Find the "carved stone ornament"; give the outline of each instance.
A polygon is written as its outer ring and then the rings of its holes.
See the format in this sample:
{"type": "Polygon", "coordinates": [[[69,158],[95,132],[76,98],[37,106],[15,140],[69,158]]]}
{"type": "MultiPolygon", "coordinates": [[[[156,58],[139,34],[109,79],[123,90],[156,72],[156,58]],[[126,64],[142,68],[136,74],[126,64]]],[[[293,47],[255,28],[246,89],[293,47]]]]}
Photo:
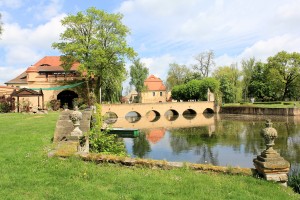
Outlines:
{"type": "Polygon", "coordinates": [[[72,121],[75,128],[74,129],[71,133],[71,136],[82,136],[82,132],[79,128],[80,124],[80,120],[82,119],[82,114],[79,110],[78,112],[78,108],[74,108],[76,109],[69,115],[70,120],[72,121]]]}
{"type": "Polygon", "coordinates": [[[277,137],[277,131],[272,126],[271,120],[267,120],[266,123],[266,128],[262,129],[261,134],[265,140],[266,150],[265,150],[253,160],[257,173],[263,177],[267,180],[275,181],[285,186],[287,185],[288,176],[287,175],[289,171],[290,167],[290,163],[287,161],[282,157],[281,157],[279,153],[273,149],[274,144],[275,145],[274,141],[277,137]]]}
{"type": "Polygon", "coordinates": [[[272,127],[272,123],[273,124],[270,119],[268,119],[265,124],[266,126],[267,127],[261,130],[261,135],[264,139],[265,140],[266,150],[269,151],[273,151],[273,147],[275,144],[274,142],[277,137],[278,134],[277,133],[276,129],[272,127]]]}

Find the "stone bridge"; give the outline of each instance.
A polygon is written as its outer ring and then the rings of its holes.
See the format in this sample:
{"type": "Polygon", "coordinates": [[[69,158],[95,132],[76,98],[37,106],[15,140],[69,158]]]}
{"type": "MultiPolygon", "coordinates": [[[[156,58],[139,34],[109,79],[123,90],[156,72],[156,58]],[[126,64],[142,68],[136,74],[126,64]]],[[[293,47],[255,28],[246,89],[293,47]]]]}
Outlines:
{"type": "Polygon", "coordinates": [[[112,118],[139,117],[145,117],[151,122],[156,121],[162,116],[169,118],[169,121],[175,121],[171,119],[174,116],[181,116],[187,114],[197,114],[210,113],[214,113],[218,112],[213,101],[201,101],[197,102],[178,102],[158,103],[154,103],[132,104],[102,104],[102,115],[107,115],[112,118]]]}

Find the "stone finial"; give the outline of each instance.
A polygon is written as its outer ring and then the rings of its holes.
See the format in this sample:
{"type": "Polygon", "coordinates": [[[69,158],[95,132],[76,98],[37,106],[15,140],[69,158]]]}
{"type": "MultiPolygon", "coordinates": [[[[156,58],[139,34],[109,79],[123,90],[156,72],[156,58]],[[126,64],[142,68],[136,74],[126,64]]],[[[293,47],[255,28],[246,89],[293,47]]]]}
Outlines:
{"type": "Polygon", "coordinates": [[[275,144],[274,142],[277,137],[278,134],[277,133],[276,129],[272,127],[272,123],[273,124],[270,119],[267,119],[265,124],[266,126],[266,128],[262,129],[261,132],[261,136],[264,138],[266,147],[266,151],[273,151],[273,147],[275,144]]]}
{"type": "Polygon", "coordinates": [[[267,180],[275,181],[280,183],[285,186],[287,185],[288,176],[287,175],[289,171],[290,167],[290,163],[287,161],[276,152],[273,148],[274,144],[275,145],[274,141],[277,137],[277,133],[276,129],[272,127],[272,123],[271,120],[267,120],[266,123],[266,128],[262,129],[261,134],[264,138],[266,144],[266,150],[265,150],[253,160],[257,173],[262,176],[267,180]]]}
{"type": "Polygon", "coordinates": [[[82,119],[82,114],[79,110],[78,112],[78,108],[76,109],[75,107],[75,109],[69,116],[70,120],[72,121],[75,128],[74,129],[71,133],[71,136],[82,136],[82,132],[79,128],[80,124],[80,120],[82,119]]]}

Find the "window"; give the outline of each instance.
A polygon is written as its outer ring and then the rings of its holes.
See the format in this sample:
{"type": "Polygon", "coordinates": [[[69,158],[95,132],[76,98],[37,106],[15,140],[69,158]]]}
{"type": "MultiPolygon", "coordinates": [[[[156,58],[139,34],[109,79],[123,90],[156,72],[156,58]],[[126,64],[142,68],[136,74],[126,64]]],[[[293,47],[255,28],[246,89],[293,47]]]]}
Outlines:
{"type": "Polygon", "coordinates": [[[162,96],[162,94],[164,93],[160,92],[160,96],[162,96]]]}
{"type": "Polygon", "coordinates": [[[153,92],[153,96],[155,96],[155,92],[153,92]]]}

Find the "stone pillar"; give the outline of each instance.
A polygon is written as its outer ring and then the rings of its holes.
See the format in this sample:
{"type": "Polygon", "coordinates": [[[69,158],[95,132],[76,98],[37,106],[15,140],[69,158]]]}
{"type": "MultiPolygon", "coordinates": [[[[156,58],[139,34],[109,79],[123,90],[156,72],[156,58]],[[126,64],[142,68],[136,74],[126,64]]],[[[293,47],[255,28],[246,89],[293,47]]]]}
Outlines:
{"type": "Polygon", "coordinates": [[[274,181],[279,183],[285,186],[287,186],[288,177],[288,173],[290,168],[290,163],[287,161],[282,157],[273,149],[274,143],[274,141],[277,137],[277,131],[272,126],[271,120],[267,120],[266,123],[266,128],[262,129],[261,134],[265,141],[266,146],[266,150],[265,150],[261,153],[262,154],[257,156],[257,158],[253,160],[257,173],[267,180],[274,181]]]}
{"type": "Polygon", "coordinates": [[[77,147],[78,152],[89,152],[89,144],[88,137],[85,137],[79,127],[80,125],[80,120],[82,120],[82,114],[79,110],[78,112],[78,107],[75,107],[74,111],[69,115],[70,120],[73,122],[74,128],[71,134],[68,138],[68,140],[75,141],[78,143],[78,149],[77,147]]]}
{"type": "Polygon", "coordinates": [[[83,136],[82,132],[79,128],[80,124],[80,120],[82,119],[82,114],[79,110],[78,112],[78,108],[74,108],[76,109],[69,115],[70,120],[72,121],[75,128],[74,129],[71,133],[71,137],[72,136],[80,137],[83,136]]]}

